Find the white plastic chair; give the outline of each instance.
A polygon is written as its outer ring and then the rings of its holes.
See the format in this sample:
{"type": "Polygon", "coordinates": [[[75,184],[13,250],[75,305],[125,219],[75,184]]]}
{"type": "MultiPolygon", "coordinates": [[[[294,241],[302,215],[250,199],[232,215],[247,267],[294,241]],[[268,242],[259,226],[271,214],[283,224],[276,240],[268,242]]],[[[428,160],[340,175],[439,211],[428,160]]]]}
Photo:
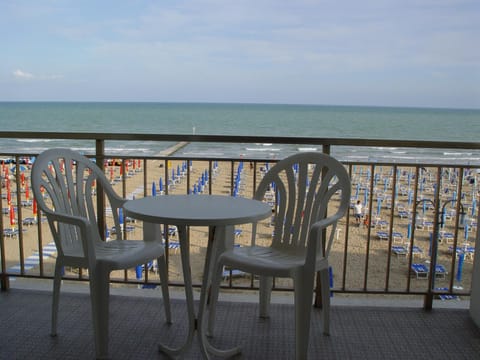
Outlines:
{"type": "Polygon", "coordinates": [[[259,246],[255,244],[256,225],[254,225],[251,246],[235,247],[228,249],[219,255],[216,261],[212,283],[211,301],[208,326],[209,335],[213,334],[216,304],[224,266],[260,276],[260,317],[267,317],[273,281],[273,277],[293,278],[294,288],[296,349],[296,359],[305,359],[307,354],[315,272],[320,271],[323,329],[325,334],[329,334],[329,319],[330,297],[328,256],[334,239],[338,220],[344,216],[349,208],[351,187],[349,176],[343,165],[332,157],[319,153],[299,153],[282,160],[267,172],[259,185],[254,198],[258,200],[264,200],[264,195],[273,189],[275,193],[275,204],[274,233],[271,246],[259,246]]]}
{"type": "Polygon", "coordinates": [[[57,332],[57,319],[62,267],[69,266],[88,269],[96,351],[97,358],[108,358],[109,320],[109,283],[110,271],[133,268],[137,265],[144,264],[154,259],[158,261],[166,319],[170,323],[171,317],[164,247],[160,241],[148,239],[142,240],[122,240],[122,232],[117,232],[117,240],[105,242],[101,238],[97,221],[95,187],[100,186],[104,189],[106,203],[111,207],[115,228],[120,229],[119,213],[124,213],[120,210],[126,200],[117,195],[102,171],[95,163],[86,157],[68,149],[50,149],[39,155],[33,165],[31,179],[33,191],[39,207],[46,215],[58,253],[55,266],[52,308],[52,326],[51,333],[54,337],[57,332]]]}

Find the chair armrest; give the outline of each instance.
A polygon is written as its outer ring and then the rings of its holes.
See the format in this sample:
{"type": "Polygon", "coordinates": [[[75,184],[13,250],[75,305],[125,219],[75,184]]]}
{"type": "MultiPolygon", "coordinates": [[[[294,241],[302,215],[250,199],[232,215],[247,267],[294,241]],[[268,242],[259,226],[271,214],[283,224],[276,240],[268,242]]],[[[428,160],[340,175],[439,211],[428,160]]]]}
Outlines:
{"type": "MultiPolygon", "coordinates": [[[[331,225],[336,223],[341,217],[338,213],[331,216],[323,219],[313,224],[310,230],[309,235],[309,239],[307,247],[307,255],[306,260],[307,262],[312,260],[312,264],[314,264],[318,250],[321,250],[322,256],[325,256],[325,253],[329,254],[329,248],[331,244],[329,241],[328,247],[324,253],[323,244],[319,243],[322,240],[321,231],[331,225]],[[313,259],[310,258],[313,257],[313,259]]],[[[333,236],[333,233],[330,235],[333,236]]]]}
{"type": "MultiPolygon", "coordinates": [[[[91,233],[91,226],[90,222],[86,219],[80,216],[63,214],[50,211],[44,211],[49,219],[53,222],[63,223],[75,226],[77,226],[80,230],[82,244],[85,256],[89,255],[95,257],[95,247],[93,243],[94,238],[91,233]]],[[[52,231],[58,232],[57,229],[52,229],[52,231]]],[[[52,228],[53,224],[50,225],[52,228]]]]}

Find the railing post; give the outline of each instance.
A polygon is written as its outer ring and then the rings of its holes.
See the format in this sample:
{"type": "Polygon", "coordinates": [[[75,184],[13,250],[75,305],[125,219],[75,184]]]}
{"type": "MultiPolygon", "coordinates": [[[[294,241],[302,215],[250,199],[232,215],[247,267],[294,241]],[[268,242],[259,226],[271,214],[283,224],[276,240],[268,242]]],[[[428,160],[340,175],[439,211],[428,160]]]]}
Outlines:
{"type": "MultiPolygon", "coordinates": [[[[321,273],[317,272],[315,293],[314,306],[318,308],[322,308],[323,304],[322,305],[321,288],[320,274],[321,273]]],[[[330,155],[331,147],[329,144],[326,144],[322,146],[322,152],[325,154],[330,155]]],[[[322,229],[323,236],[322,234],[323,239],[326,239],[326,229],[322,229]]],[[[325,242],[323,242],[322,246],[323,246],[325,252],[325,242]]],[[[323,178],[324,174],[322,174],[323,178]]]]}
{"type": "MultiPolygon", "coordinates": [[[[6,273],[6,267],[5,244],[5,237],[2,235],[0,238],[0,244],[1,266],[0,281],[1,291],[7,291],[9,288],[9,278],[6,273]]],[[[3,234],[4,227],[3,216],[0,216],[0,230],[3,234]]],[[[0,208],[3,208],[2,197],[2,186],[0,186],[0,208]]]]}
{"type": "MultiPolygon", "coordinates": [[[[428,281],[429,281],[427,293],[424,298],[424,310],[431,310],[433,307],[433,301],[435,290],[436,265],[437,261],[439,226],[441,221],[440,216],[440,197],[441,187],[442,167],[437,168],[436,190],[434,202],[435,203],[434,218],[434,223],[432,239],[430,259],[430,268],[428,281]]],[[[455,249],[454,251],[451,256],[455,256],[455,249]]]]}
{"type": "MultiPolygon", "coordinates": [[[[104,192],[102,186],[97,181],[97,216],[98,218],[97,223],[99,228],[99,232],[103,240],[105,240],[105,230],[106,226],[105,215],[105,203],[104,192]]],[[[95,154],[96,162],[97,166],[104,172],[105,148],[105,144],[104,140],[96,139],[96,150],[95,154]]]]}

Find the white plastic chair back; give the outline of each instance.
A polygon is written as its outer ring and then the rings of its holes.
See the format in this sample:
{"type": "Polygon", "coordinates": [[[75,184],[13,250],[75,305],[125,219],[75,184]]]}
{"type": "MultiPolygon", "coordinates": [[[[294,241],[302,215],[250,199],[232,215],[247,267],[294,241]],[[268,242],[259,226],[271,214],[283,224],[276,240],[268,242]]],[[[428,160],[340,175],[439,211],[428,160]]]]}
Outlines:
{"type": "MultiPolygon", "coordinates": [[[[333,242],[337,224],[337,220],[344,216],[350,205],[350,181],[349,176],[343,165],[330,156],[319,153],[308,153],[295,154],[279,162],[267,172],[259,185],[255,194],[255,199],[263,201],[273,195],[274,201],[273,234],[272,247],[284,250],[301,251],[309,246],[309,236],[315,223],[323,220],[332,225],[326,243],[316,248],[317,258],[327,258],[333,242]]],[[[322,236],[321,232],[314,236],[322,236]]]]}
{"type": "MultiPolygon", "coordinates": [[[[32,189],[39,207],[46,215],[57,249],[60,254],[67,257],[75,257],[80,261],[96,257],[95,248],[85,241],[89,238],[96,242],[102,241],[97,221],[96,202],[97,186],[101,186],[105,193],[107,202],[106,206],[111,208],[116,230],[120,228],[119,209],[125,200],[117,196],[103,172],[92,160],[67,149],[51,149],[41,154],[36,160],[34,164],[36,171],[32,172],[32,189]],[[84,219],[89,233],[88,236],[81,237],[79,226],[56,221],[63,215],[72,215],[84,219]]],[[[117,239],[122,239],[122,231],[117,231],[117,239]]],[[[88,266],[84,264],[78,266],[88,266]]]]}

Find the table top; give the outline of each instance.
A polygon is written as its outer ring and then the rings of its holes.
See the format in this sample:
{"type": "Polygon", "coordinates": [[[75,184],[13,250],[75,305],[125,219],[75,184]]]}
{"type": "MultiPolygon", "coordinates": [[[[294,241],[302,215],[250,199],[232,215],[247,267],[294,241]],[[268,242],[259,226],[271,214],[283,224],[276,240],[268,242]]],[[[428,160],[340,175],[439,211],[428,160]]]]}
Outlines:
{"type": "Polygon", "coordinates": [[[174,225],[207,226],[214,226],[242,224],[257,221],[265,218],[271,215],[271,207],[267,204],[260,201],[246,198],[218,195],[161,195],[163,196],[148,197],[127,201],[124,205],[125,212],[130,216],[145,221],[155,223],[162,222],[174,225]]]}

